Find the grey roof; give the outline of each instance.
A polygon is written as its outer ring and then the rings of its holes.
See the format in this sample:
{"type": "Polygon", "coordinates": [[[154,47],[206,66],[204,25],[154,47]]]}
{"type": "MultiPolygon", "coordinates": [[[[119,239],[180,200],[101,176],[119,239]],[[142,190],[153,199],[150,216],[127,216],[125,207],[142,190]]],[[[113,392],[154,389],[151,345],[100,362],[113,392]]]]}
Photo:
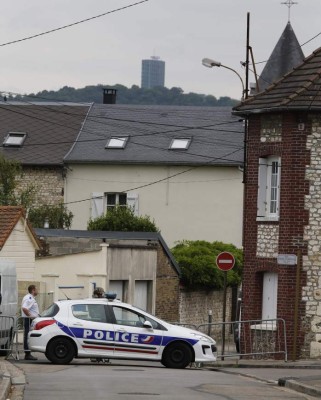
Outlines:
{"type": "Polygon", "coordinates": [[[238,118],[231,116],[231,107],[200,107],[121,105],[94,104],[89,112],[81,132],[71,151],[65,158],[66,163],[133,164],[207,165],[228,165],[237,166],[243,163],[243,125],[238,118]],[[125,149],[105,149],[106,141],[113,136],[130,136],[125,149]],[[189,138],[193,138],[188,150],[169,150],[170,143],[173,138],[189,138]]]}
{"type": "Polygon", "coordinates": [[[286,111],[321,111],[321,47],[308,56],[301,64],[263,92],[247,99],[233,109],[235,115],[247,115],[255,113],[260,113],[286,111]]]}
{"type": "Polygon", "coordinates": [[[163,238],[161,234],[157,232],[128,232],[106,231],[98,231],[76,230],[52,229],[38,228],[34,228],[36,235],[40,238],[52,237],[61,238],[81,238],[113,240],[148,240],[157,241],[160,243],[171,262],[179,277],[181,273],[179,266],[174,258],[174,257],[163,238]]]}
{"type": "Polygon", "coordinates": [[[301,63],[304,59],[304,54],[294,32],[290,22],[288,22],[281,36],[267,62],[258,80],[260,92],[264,91],[269,86],[301,63]]]}
{"type": "Polygon", "coordinates": [[[89,104],[63,103],[51,103],[39,102],[35,103],[11,102],[0,102],[0,151],[7,159],[14,159],[18,161],[23,165],[28,165],[37,166],[41,165],[52,166],[62,166],[64,157],[70,149],[78,134],[89,108],[89,104]],[[4,147],[3,144],[5,138],[9,132],[23,132],[27,133],[26,139],[21,147],[4,147]]]}

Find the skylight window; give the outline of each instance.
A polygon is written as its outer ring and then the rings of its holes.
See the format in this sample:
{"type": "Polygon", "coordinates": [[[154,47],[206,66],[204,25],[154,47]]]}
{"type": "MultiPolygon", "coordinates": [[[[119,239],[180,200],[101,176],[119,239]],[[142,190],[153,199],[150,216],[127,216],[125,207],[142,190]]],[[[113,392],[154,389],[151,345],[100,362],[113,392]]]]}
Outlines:
{"type": "Polygon", "coordinates": [[[184,150],[188,149],[189,146],[191,141],[191,138],[174,138],[176,139],[172,139],[169,149],[180,150],[184,150]]]}
{"type": "Polygon", "coordinates": [[[23,143],[26,138],[27,134],[24,132],[9,132],[5,138],[3,144],[3,146],[12,147],[21,147],[23,143]]]}
{"type": "Polygon", "coordinates": [[[124,136],[122,137],[111,137],[108,141],[105,147],[106,148],[125,148],[126,145],[128,140],[128,136],[124,136]]]}

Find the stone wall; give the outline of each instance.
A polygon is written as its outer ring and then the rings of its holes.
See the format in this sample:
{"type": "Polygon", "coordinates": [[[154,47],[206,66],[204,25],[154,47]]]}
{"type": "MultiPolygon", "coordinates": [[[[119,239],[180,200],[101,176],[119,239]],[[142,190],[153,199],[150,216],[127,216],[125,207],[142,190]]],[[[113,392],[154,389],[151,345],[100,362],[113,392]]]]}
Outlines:
{"type": "Polygon", "coordinates": [[[27,167],[23,166],[23,174],[17,182],[18,184],[17,190],[26,190],[29,185],[34,185],[36,190],[36,196],[35,205],[45,204],[54,205],[61,203],[64,199],[64,190],[63,167],[46,167],[27,167]]]}
{"type": "Polygon", "coordinates": [[[306,271],[307,277],[306,285],[302,289],[302,296],[305,303],[306,314],[305,323],[306,330],[305,347],[305,352],[312,358],[321,358],[321,258],[321,116],[314,116],[312,120],[311,134],[307,137],[307,147],[310,151],[311,157],[311,161],[306,170],[306,179],[308,179],[310,184],[310,189],[309,194],[305,196],[305,209],[309,211],[309,223],[306,227],[304,233],[304,239],[308,244],[308,254],[303,259],[303,270],[306,271]]]}
{"type": "Polygon", "coordinates": [[[258,225],[257,242],[257,257],[263,257],[270,258],[277,257],[278,252],[279,230],[279,225],[258,225]]]}
{"type": "Polygon", "coordinates": [[[179,278],[178,273],[174,269],[164,251],[162,247],[158,245],[157,256],[156,287],[156,297],[155,312],[156,316],[162,319],[173,322],[180,320],[179,299],[179,278]]]}
{"type": "MultiPolygon", "coordinates": [[[[209,311],[212,311],[212,323],[222,322],[223,318],[223,290],[199,291],[193,291],[181,290],[180,295],[180,323],[197,325],[208,323],[209,311]]],[[[227,287],[226,314],[226,320],[227,322],[232,320],[232,289],[227,287]]]]}

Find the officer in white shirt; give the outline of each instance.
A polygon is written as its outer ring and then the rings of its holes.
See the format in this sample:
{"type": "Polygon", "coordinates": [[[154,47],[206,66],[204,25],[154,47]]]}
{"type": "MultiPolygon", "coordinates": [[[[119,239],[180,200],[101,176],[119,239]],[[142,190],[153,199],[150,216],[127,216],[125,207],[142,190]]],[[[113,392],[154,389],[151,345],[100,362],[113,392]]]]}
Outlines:
{"type": "Polygon", "coordinates": [[[37,360],[37,358],[31,355],[31,351],[29,350],[28,343],[28,334],[30,329],[31,321],[35,318],[39,316],[39,310],[38,305],[36,299],[38,292],[36,285],[29,285],[28,290],[28,294],[24,296],[21,306],[21,313],[23,318],[24,326],[24,342],[25,360],[37,360]]]}

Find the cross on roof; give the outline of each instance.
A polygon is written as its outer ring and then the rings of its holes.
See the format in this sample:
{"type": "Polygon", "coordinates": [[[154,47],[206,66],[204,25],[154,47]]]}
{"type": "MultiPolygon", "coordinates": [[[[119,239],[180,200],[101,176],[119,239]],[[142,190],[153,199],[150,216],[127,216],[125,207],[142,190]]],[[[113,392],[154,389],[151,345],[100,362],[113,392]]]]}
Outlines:
{"type": "Polygon", "coordinates": [[[291,7],[296,4],[298,4],[298,2],[294,2],[293,0],[286,0],[285,2],[281,2],[281,4],[286,5],[288,8],[288,21],[290,21],[290,17],[291,7]]]}

